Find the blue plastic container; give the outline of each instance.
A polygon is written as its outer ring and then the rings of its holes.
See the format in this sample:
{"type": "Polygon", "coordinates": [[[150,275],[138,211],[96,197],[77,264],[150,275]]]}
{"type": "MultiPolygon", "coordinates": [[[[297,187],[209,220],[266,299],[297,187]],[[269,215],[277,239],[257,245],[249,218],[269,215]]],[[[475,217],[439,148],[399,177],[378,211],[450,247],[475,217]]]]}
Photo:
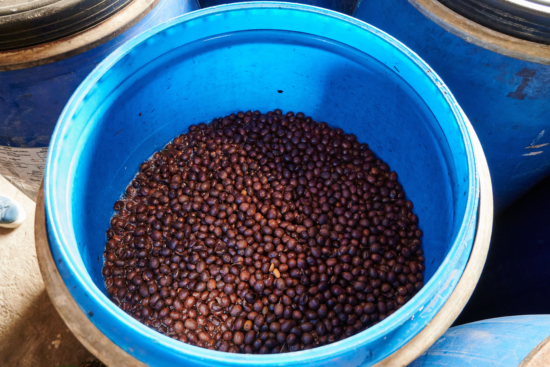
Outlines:
{"type": "Polygon", "coordinates": [[[526,356],[540,343],[546,338],[550,336],[550,315],[530,315],[528,316],[518,316],[499,318],[480,321],[456,327],[450,329],[430,348],[412,363],[408,367],[517,367],[526,356]]]}
{"type": "Polygon", "coordinates": [[[34,149],[48,147],[55,125],[65,105],[78,86],[99,63],[120,45],[146,30],[152,27],[198,8],[197,0],[161,0],[148,14],[135,25],[120,35],[109,41],[80,54],[63,60],[44,65],[16,70],[0,72],[0,162],[6,165],[5,172],[0,166],[0,172],[8,176],[32,198],[37,194],[41,179],[46,157],[45,149],[34,149]],[[25,162],[25,166],[21,166],[18,158],[21,154],[30,156],[25,162]]]}
{"type": "Polygon", "coordinates": [[[45,200],[49,243],[60,273],[71,295],[100,331],[131,355],[151,366],[245,366],[305,365],[332,366],[337,363],[353,366],[374,364],[397,350],[426,326],[443,305],[457,284],[468,260],[475,232],[479,197],[479,185],[467,120],[451,94],[435,73],[419,58],[399,42],[370,25],[336,12],[297,4],[257,2],[222,6],[191,13],[152,29],[125,44],[102,62],[79,87],[65,108],[52,137],[45,177],[45,200]],[[346,340],[312,350],[280,355],[236,355],[206,350],[175,341],[144,326],[115,306],[107,297],[101,272],[103,252],[113,205],[136,173],[139,165],[189,126],[240,110],[256,109],[267,111],[275,108],[298,111],[353,133],[397,172],[408,196],[414,203],[424,234],[423,247],[426,259],[425,286],[408,304],[376,326],[346,340]]]}
{"type": "MultiPolygon", "coordinates": [[[[449,20],[440,18],[435,21],[430,20],[411,4],[421,1],[385,0],[361,0],[353,15],[391,34],[413,50],[431,65],[449,87],[472,123],[483,147],[491,173],[496,211],[502,210],[550,173],[550,87],[550,66],[542,63],[520,60],[520,52],[516,58],[492,51],[498,48],[492,42],[500,37],[496,32],[488,31],[487,40],[473,41],[474,37],[463,32],[464,39],[451,33],[442,26],[449,20]],[[485,48],[474,43],[485,42],[485,48]]],[[[550,46],[531,43],[509,37],[509,43],[518,47],[529,47],[534,50],[540,50],[541,55],[547,55],[550,46]]],[[[428,0],[421,3],[434,3],[433,7],[437,8],[437,0],[428,0]]]]}

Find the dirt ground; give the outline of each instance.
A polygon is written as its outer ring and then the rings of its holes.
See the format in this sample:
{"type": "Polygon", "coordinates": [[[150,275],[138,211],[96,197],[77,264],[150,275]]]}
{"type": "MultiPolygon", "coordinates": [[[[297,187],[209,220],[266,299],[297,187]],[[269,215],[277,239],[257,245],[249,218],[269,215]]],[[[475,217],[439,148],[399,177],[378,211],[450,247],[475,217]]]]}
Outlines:
{"type": "Polygon", "coordinates": [[[68,366],[79,366],[95,358],[78,342],[57,313],[48,296],[41,277],[35,249],[34,236],[34,223],[35,203],[0,175],[0,194],[14,198],[24,207],[27,213],[27,220],[18,229],[8,229],[0,228],[0,366],[20,367],[27,366],[53,367],[68,366]]]}

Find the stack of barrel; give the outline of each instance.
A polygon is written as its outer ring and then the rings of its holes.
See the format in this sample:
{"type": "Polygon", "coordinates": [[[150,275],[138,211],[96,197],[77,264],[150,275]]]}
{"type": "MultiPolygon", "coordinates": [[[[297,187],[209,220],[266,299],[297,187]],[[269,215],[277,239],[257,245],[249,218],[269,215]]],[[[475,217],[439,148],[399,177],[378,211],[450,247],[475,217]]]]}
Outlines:
{"type": "MultiPolygon", "coordinates": [[[[369,365],[375,362],[382,366],[404,365],[415,359],[411,366],[453,365],[542,367],[550,354],[550,316],[497,317],[548,312],[544,296],[533,297],[533,290],[550,283],[550,268],[541,264],[547,237],[550,180],[545,180],[525,197],[526,193],[550,174],[550,23],[550,6],[535,0],[314,0],[301,2],[324,8],[279,5],[279,12],[303,11],[308,14],[304,19],[323,19],[326,23],[344,21],[350,26],[363,26],[357,19],[371,24],[402,42],[431,66],[423,71],[440,76],[458,102],[458,114],[466,113],[480,141],[490,170],[497,224],[488,263],[472,301],[458,320],[456,325],[486,318],[491,319],[455,327],[443,334],[454,321],[473,290],[487,254],[483,239],[477,240],[463,277],[446,304],[426,329],[400,342],[401,350],[384,359],[370,351],[346,355],[348,363],[369,365]],[[511,264],[512,271],[503,271],[503,264],[511,264]],[[448,309],[457,298],[457,308],[448,309]]],[[[189,11],[235,2],[214,0],[42,0],[30,3],[19,0],[9,0],[0,5],[0,172],[33,198],[38,193],[52,132],[65,106],[78,106],[71,97],[81,83],[95,69],[112,52],[133,52],[136,45],[115,50],[145,30],[189,11]]],[[[72,325],[72,329],[92,352],[116,360],[135,361],[133,347],[117,345],[105,352],[98,348],[98,340],[111,343],[75,304],[68,305],[58,299],[72,298],[66,287],[69,271],[54,261],[48,246],[62,248],[63,239],[56,238],[55,223],[46,229],[43,199],[37,212],[37,246],[45,280],[54,301],[66,319],[79,320],[90,335],[78,335],[79,328],[72,325]],[[60,266],[63,277],[47,277],[60,266]]],[[[476,158],[483,162],[478,168],[481,195],[476,236],[488,239],[493,215],[483,207],[492,204],[489,185],[483,175],[484,153],[478,149],[476,158]]],[[[264,16],[272,5],[261,3],[256,7],[244,5],[243,10],[264,16]]],[[[215,22],[228,21],[222,6],[201,13],[225,15],[215,22]]],[[[363,25],[364,29],[393,46],[394,40],[363,25]]],[[[174,25],[162,30],[183,38],[189,36],[174,25]]],[[[144,43],[151,47],[158,39],[150,33],[144,43]]],[[[280,21],[281,29],[299,29],[298,24],[289,26],[280,21]]],[[[195,365],[209,358],[193,355],[195,365]]],[[[259,20],[247,30],[263,29],[259,20]]],[[[418,59],[410,52],[403,63],[418,59]]],[[[101,64],[106,70],[119,61],[114,55],[113,65],[101,64]]],[[[323,355],[323,363],[333,363],[323,355]]],[[[242,22],[253,22],[251,15],[242,22]]],[[[199,29],[210,30],[203,23],[199,29]]],[[[87,79],[90,85],[98,81],[87,79]]],[[[195,41],[201,37],[191,34],[195,41]]],[[[70,122],[61,120],[66,127],[70,122]]]]}

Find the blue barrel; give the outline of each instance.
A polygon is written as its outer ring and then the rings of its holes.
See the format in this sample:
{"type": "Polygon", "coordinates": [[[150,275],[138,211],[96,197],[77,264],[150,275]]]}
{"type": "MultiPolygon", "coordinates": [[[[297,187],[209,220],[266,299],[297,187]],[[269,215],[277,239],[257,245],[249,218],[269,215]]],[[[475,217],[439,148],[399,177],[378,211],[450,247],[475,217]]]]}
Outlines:
{"type": "MultiPolygon", "coordinates": [[[[290,2],[311,5],[320,7],[332,10],[346,14],[351,15],[356,7],[357,0],[300,0],[296,1],[287,1],[290,2]]],[[[239,2],[239,0],[199,0],[201,8],[203,8],[220,5],[239,2]]],[[[262,1],[260,0],[251,0],[254,1],[262,1]]]]}
{"type": "Polygon", "coordinates": [[[451,328],[435,343],[424,353],[412,363],[408,367],[442,367],[446,366],[459,367],[517,367],[534,348],[550,336],[550,315],[529,315],[498,318],[481,321],[451,328]]]}
{"type": "Polygon", "coordinates": [[[439,77],[419,57],[393,38],[366,23],[333,11],[297,4],[264,2],[227,5],[200,10],[151,29],[125,44],[104,60],[86,79],[72,96],[57,124],[50,146],[44,183],[48,238],[54,260],[70,294],[92,323],[107,337],[130,355],[150,366],[297,366],[372,365],[395,352],[424,328],[443,306],[458,282],[469,258],[476,229],[480,181],[476,169],[484,153],[473,149],[472,141],[477,139],[463,112],[439,77]],[[113,202],[119,199],[138,169],[138,165],[191,125],[242,110],[257,109],[265,112],[275,108],[303,113],[354,134],[397,172],[410,200],[414,202],[423,232],[423,248],[426,264],[424,288],[399,310],[368,330],[334,344],[296,353],[269,355],[238,355],[203,349],[179,342],[158,333],[135,320],[112,303],[107,296],[102,273],[105,231],[109,226],[113,202]]]}
{"type": "Polygon", "coordinates": [[[470,21],[447,8],[436,0],[361,0],[353,15],[378,27],[400,40],[430,64],[450,88],[472,123],[481,142],[487,158],[491,174],[496,210],[500,211],[526,192],[550,172],[550,91],[550,46],[531,42],[494,31],[470,21]]]}
{"type": "Polygon", "coordinates": [[[197,0],[162,0],[160,1],[135,1],[125,7],[106,21],[89,30],[75,36],[21,49],[0,51],[0,173],[12,181],[31,198],[35,198],[43,174],[48,145],[56,122],[63,108],[78,86],[93,69],[110,53],[125,42],[151,27],[198,8],[197,0]],[[87,37],[81,49],[66,51],[70,44],[77,42],[76,37],[87,37]],[[140,18],[144,17],[129,29],[118,27],[120,22],[128,22],[128,27],[140,18]],[[140,4],[148,5],[136,13],[127,14],[140,4]],[[94,39],[94,32],[101,31],[106,28],[105,32],[94,39]],[[59,54],[52,54],[51,49],[60,49],[59,54]],[[45,55],[43,59],[36,58],[40,52],[45,55]],[[138,18],[128,20],[129,15],[138,18]],[[110,21],[118,24],[111,25],[110,21]]]}

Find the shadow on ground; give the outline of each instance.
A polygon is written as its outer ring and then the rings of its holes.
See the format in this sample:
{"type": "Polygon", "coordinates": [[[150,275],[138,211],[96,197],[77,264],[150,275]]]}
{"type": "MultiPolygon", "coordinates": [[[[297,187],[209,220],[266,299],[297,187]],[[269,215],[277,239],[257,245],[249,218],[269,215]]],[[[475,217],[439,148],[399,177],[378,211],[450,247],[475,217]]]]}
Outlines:
{"type": "Polygon", "coordinates": [[[68,329],[50,301],[47,293],[44,289],[33,301],[10,325],[8,333],[0,336],[0,366],[54,366],[81,365],[84,361],[92,359],[92,355],[83,347],[68,329]]]}

